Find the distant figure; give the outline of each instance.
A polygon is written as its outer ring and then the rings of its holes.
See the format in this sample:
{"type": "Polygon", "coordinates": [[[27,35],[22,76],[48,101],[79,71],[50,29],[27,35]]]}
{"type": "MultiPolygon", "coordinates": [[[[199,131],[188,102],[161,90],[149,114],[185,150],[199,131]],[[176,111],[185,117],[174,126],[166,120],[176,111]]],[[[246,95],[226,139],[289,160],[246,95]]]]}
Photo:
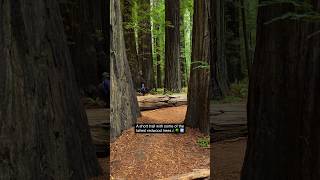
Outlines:
{"type": "Polygon", "coordinates": [[[103,92],[105,99],[106,104],[106,108],[110,108],[110,78],[109,73],[105,72],[102,74],[103,80],[102,84],[103,86],[103,92]]]}
{"type": "Polygon", "coordinates": [[[143,96],[148,93],[148,88],[144,86],[146,85],[142,82],[141,84],[141,88],[139,90],[140,94],[141,92],[143,96]]]}

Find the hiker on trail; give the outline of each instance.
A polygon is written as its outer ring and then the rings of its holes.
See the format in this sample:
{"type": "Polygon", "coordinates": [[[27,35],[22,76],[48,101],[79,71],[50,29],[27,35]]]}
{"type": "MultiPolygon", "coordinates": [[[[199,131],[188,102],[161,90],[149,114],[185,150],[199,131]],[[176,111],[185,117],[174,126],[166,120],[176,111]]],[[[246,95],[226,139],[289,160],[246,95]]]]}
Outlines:
{"type": "Polygon", "coordinates": [[[110,108],[110,78],[109,73],[105,72],[102,74],[103,80],[102,84],[103,86],[103,91],[105,99],[106,104],[106,108],[110,108]]]}
{"type": "Polygon", "coordinates": [[[142,93],[143,96],[148,93],[148,88],[145,87],[145,83],[143,82],[141,83],[141,87],[139,91],[141,93],[142,93]]]}

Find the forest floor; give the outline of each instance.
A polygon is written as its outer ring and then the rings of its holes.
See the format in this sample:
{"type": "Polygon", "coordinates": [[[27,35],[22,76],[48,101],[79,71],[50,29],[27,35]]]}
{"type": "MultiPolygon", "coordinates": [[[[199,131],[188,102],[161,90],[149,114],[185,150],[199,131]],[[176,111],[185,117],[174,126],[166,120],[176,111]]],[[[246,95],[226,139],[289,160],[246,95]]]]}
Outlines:
{"type": "MultiPolygon", "coordinates": [[[[111,143],[110,157],[111,179],[151,180],[160,178],[164,178],[185,173],[191,172],[195,169],[210,169],[210,149],[206,148],[201,148],[197,143],[198,138],[205,136],[195,129],[187,128],[185,134],[136,134],[134,131],[134,127],[123,132],[122,134],[115,142],[111,143]]],[[[137,121],[141,123],[183,123],[185,117],[187,106],[175,107],[165,108],[142,112],[142,117],[137,121]]]]}
{"type": "Polygon", "coordinates": [[[211,155],[211,163],[213,163],[213,172],[211,173],[213,177],[212,179],[217,180],[240,180],[240,174],[244,158],[246,146],[246,138],[238,138],[240,139],[231,140],[227,140],[219,142],[214,143],[211,145],[213,149],[212,148],[211,155]]]}
{"type": "MultiPolygon", "coordinates": [[[[209,169],[210,163],[210,148],[202,148],[197,144],[197,140],[204,135],[197,130],[188,128],[185,134],[135,134],[133,128],[123,132],[123,133],[116,141],[111,144],[111,157],[105,158],[99,158],[99,162],[103,171],[103,175],[91,180],[96,180],[109,179],[110,165],[111,160],[111,179],[119,179],[152,180],[192,172],[193,169],[209,169]]],[[[239,180],[246,146],[246,138],[237,138],[216,142],[211,144],[211,162],[214,167],[214,171],[210,173],[213,179],[222,180],[239,180]]],[[[141,123],[183,123],[185,117],[187,106],[184,105],[176,107],[171,107],[145,111],[142,112],[142,117],[137,121],[141,123]]],[[[216,105],[214,107],[220,108],[225,106],[229,108],[234,108],[233,104],[224,104],[221,107],[216,105]]]]}
{"type": "MultiPolygon", "coordinates": [[[[240,180],[240,174],[243,161],[245,153],[246,143],[246,138],[234,140],[228,140],[215,143],[212,144],[211,158],[214,168],[213,179],[218,180],[240,180]]],[[[109,158],[100,158],[99,160],[101,167],[103,170],[103,175],[97,178],[93,178],[92,180],[104,180],[109,179],[109,158]]],[[[128,166],[123,167],[119,167],[122,164],[118,164],[119,172],[120,170],[125,171],[128,166]]],[[[149,179],[150,178],[142,178],[142,180],[146,179],[147,180],[153,180],[153,178],[149,179]]],[[[130,179],[135,179],[137,178],[131,177],[130,179]]],[[[140,168],[138,171],[141,173],[140,168]]],[[[194,162],[188,162],[189,164],[194,162]]],[[[167,166],[171,166],[168,163],[167,166]]],[[[121,174],[126,174],[124,173],[118,173],[121,174]]],[[[127,179],[126,177],[122,179],[127,179]]],[[[115,176],[115,174],[112,175],[115,176]]]]}

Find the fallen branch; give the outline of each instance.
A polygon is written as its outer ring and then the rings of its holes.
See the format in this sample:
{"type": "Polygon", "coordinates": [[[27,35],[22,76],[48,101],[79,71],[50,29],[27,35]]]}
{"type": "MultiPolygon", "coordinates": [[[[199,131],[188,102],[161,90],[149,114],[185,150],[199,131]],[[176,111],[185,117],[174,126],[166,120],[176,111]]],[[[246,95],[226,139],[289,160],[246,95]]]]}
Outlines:
{"type": "Polygon", "coordinates": [[[193,172],[188,173],[184,174],[171,177],[162,179],[159,180],[189,180],[202,179],[210,177],[210,170],[208,169],[194,169],[193,172]]]}

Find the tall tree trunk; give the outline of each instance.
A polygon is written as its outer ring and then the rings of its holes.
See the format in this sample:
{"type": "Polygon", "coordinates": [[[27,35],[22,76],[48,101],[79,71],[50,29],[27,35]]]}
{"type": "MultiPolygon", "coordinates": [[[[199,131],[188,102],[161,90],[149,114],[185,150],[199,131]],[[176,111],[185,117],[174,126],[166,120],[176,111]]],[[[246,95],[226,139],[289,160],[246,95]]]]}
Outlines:
{"type": "MultiPolygon", "coordinates": [[[[156,65],[156,73],[155,73],[157,78],[156,79],[156,86],[157,88],[161,88],[162,86],[162,81],[161,64],[161,60],[160,43],[160,38],[159,36],[155,36],[154,39],[154,45],[155,43],[154,48],[155,46],[154,50],[156,54],[156,56],[155,56],[157,64],[156,65]]],[[[156,24],[155,28],[158,32],[159,30],[159,25],[157,25],[156,24]]]]}
{"type": "Polygon", "coordinates": [[[0,179],[88,179],[87,177],[99,174],[99,168],[91,138],[86,115],[83,107],[80,102],[79,91],[75,78],[73,67],[64,34],[62,20],[57,2],[53,0],[16,0],[12,1],[4,0],[0,6],[0,127],[0,179]]]}
{"type": "Polygon", "coordinates": [[[245,13],[244,0],[240,0],[241,4],[241,12],[242,26],[244,42],[245,51],[245,55],[247,66],[248,73],[248,77],[250,77],[251,67],[251,58],[250,58],[251,56],[249,50],[248,38],[247,31],[246,18],[245,13]]]}
{"type": "Polygon", "coordinates": [[[59,0],[60,3],[62,16],[63,16],[65,29],[69,39],[69,45],[71,52],[72,61],[75,67],[76,77],[79,86],[81,90],[84,94],[81,95],[87,95],[92,93],[88,91],[93,88],[91,87],[99,84],[99,76],[97,70],[97,59],[95,47],[95,43],[94,39],[95,29],[93,23],[93,18],[92,14],[93,8],[91,1],[85,0],[78,0],[74,1],[70,0],[66,1],[59,0]]]}
{"type": "Polygon", "coordinates": [[[208,10],[210,5],[210,0],[195,0],[194,3],[193,30],[192,39],[192,63],[191,68],[190,79],[188,89],[188,105],[186,117],[186,125],[195,128],[199,128],[201,132],[209,134],[209,120],[208,116],[209,110],[209,100],[208,96],[209,90],[209,76],[210,71],[209,67],[202,67],[201,65],[205,64],[209,64],[210,52],[210,44],[209,25],[208,20],[209,14],[208,10]]]}
{"type": "Polygon", "coordinates": [[[152,44],[151,25],[150,10],[151,6],[150,4],[150,0],[139,0],[139,10],[138,12],[141,19],[139,23],[138,41],[138,45],[139,51],[138,49],[139,60],[141,64],[143,81],[144,81],[146,86],[149,88],[153,88],[154,84],[153,80],[154,80],[153,73],[153,69],[152,48],[152,44]]]}
{"type": "Polygon", "coordinates": [[[97,55],[97,59],[98,63],[97,64],[98,68],[97,69],[99,78],[101,78],[102,73],[105,72],[110,72],[110,65],[109,50],[110,52],[109,45],[110,41],[109,40],[109,36],[108,27],[107,27],[110,23],[110,17],[109,19],[110,13],[110,12],[108,8],[108,1],[102,0],[91,1],[94,3],[93,18],[94,25],[96,34],[95,39],[95,47],[97,55]]]}
{"type": "Polygon", "coordinates": [[[109,70],[105,63],[107,59],[106,54],[106,39],[105,31],[102,30],[105,22],[102,22],[102,18],[105,14],[106,8],[106,4],[102,3],[101,0],[94,1],[86,0],[59,0],[61,12],[64,20],[65,31],[69,40],[69,45],[71,52],[72,61],[75,67],[76,73],[76,78],[81,90],[85,96],[97,96],[95,89],[100,82],[102,72],[109,72],[109,70]]]}
{"type": "Polygon", "coordinates": [[[228,77],[227,64],[225,56],[225,32],[224,11],[224,0],[218,0],[214,2],[212,2],[214,5],[214,13],[215,13],[213,17],[217,17],[216,24],[216,31],[217,35],[215,36],[217,41],[217,54],[217,60],[210,66],[212,66],[214,75],[213,76],[213,85],[214,87],[213,92],[215,96],[214,97],[215,99],[219,99],[223,98],[228,94],[229,90],[229,82],[228,77]]]}
{"type": "Polygon", "coordinates": [[[132,76],[133,82],[135,89],[139,88],[140,86],[141,81],[141,77],[139,77],[139,65],[137,51],[136,43],[135,32],[133,27],[128,27],[132,21],[132,11],[133,3],[135,3],[131,0],[123,0],[123,8],[122,13],[123,17],[124,35],[126,50],[126,52],[132,76]]]}
{"type": "Polygon", "coordinates": [[[110,5],[111,7],[111,56],[111,88],[111,114],[110,119],[113,119],[110,123],[111,131],[110,135],[111,141],[116,137],[120,135],[122,131],[131,127],[136,123],[136,120],[140,115],[137,99],[133,85],[133,83],[126,54],[124,38],[123,30],[121,13],[120,8],[120,2],[117,0],[112,0],[110,5]]]}
{"type": "Polygon", "coordinates": [[[184,23],[184,10],[180,8],[181,9],[180,12],[180,65],[181,73],[181,87],[185,87],[187,86],[186,77],[186,71],[185,73],[186,67],[186,61],[185,54],[184,49],[185,51],[185,45],[184,41],[185,37],[184,28],[185,30],[184,23]]]}
{"type": "MultiPolygon", "coordinates": [[[[319,109],[320,105],[320,67],[320,38],[319,34],[313,34],[319,32],[320,26],[319,22],[304,21],[303,19],[297,20],[279,20],[269,24],[264,24],[275,18],[291,12],[296,12],[294,5],[287,3],[281,4],[259,7],[257,33],[257,44],[250,82],[249,88],[248,111],[248,127],[249,132],[247,150],[241,177],[242,180],[268,180],[272,179],[283,180],[316,180],[320,179],[320,113],[319,109]]],[[[319,10],[320,5],[319,1],[312,1],[314,8],[319,10]]]]}
{"type": "Polygon", "coordinates": [[[179,0],[165,0],[165,19],[169,24],[166,25],[165,30],[165,80],[164,85],[165,91],[180,92],[181,90],[181,75],[179,58],[180,54],[179,52],[180,46],[179,47],[180,41],[179,19],[180,13],[180,5],[179,0]]]}
{"type": "Polygon", "coordinates": [[[157,69],[157,86],[158,88],[162,88],[163,86],[162,76],[161,63],[161,58],[160,54],[157,54],[157,67],[156,65],[157,69]]]}
{"type": "Polygon", "coordinates": [[[231,1],[227,1],[225,5],[226,27],[226,58],[228,70],[228,78],[231,84],[232,83],[233,83],[244,78],[244,74],[242,73],[240,47],[240,34],[239,29],[240,31],[239,22],[240,18],[239,17],[240,13],[240,9],[237,4],[238,4],[238,0],[233,0],[231,1]]]}

